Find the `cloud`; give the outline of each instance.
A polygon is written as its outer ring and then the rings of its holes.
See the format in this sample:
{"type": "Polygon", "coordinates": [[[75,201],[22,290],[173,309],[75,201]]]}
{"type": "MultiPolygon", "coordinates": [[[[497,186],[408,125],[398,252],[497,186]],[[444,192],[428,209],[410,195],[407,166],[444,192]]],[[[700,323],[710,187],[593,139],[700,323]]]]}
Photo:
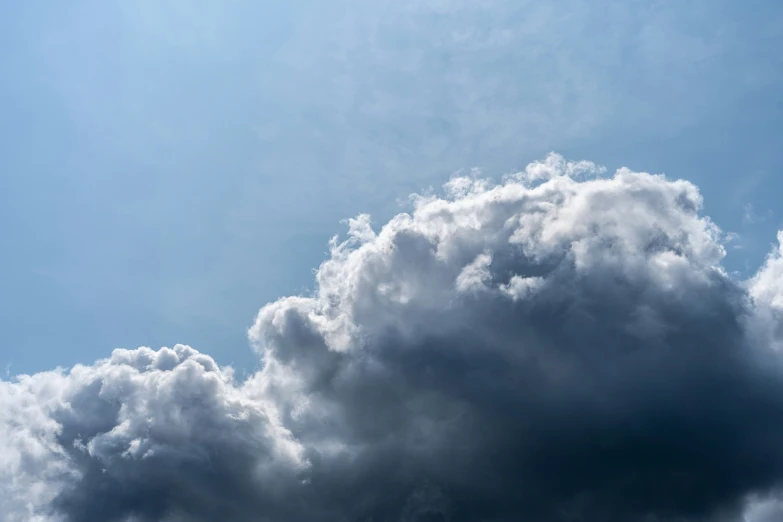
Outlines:
{"type": "Polygon", "coordinates": [[[746,224],[757,224],[762,223],[773,217],[771,208],[767,210],[766,214],[759,214],[755,211],[754,207],[751,203],[747,203],[744,208],[743,221],[746,224]]]}
{"type": "Polygon", "coordinates": [[[12,447],[0,472],[7,486],[1,500],[7,520],[45,519],[46,513],[63,520],[212,520],[225,519],[248,520],[252,509],[274,510],[276,489],[293,477],[302,466],[299,447],[265,409],[262,402],[250,402],[232,382],[230,372],[219,368],[212,359],[180,344],[172,349],[115,350],[110,358],[88,366],[76,366],[68,372],[47,372],[18,378],[15,383],[3,382],[0,399],[3,406],[2,439],[12,447]],[[252,487],[264,482],[262,491],[252,487]]]}
{"type": "Polygon", "coordinates": [[[8,520],[207,521],[211,520],[480,521],[765,521],[779,508],[775,495],[783,477],[783,376],[779,358],[779,254],[773,254],[751,282],[734,283],[721,268],[723,233],[701,212],[701,195],[692,183],[621,169],[606,178],[597,166],[552,155],[496,185],[474,176],[450,180],[444,196],[414,196],[412,212],[396,216],[375,231],[367,215],[350,220],[347,240],[333,239],[329,257],[318,269],[313,295],[283,298],[262,308],[248,334],[263,363],[262,370],[241,383],[207,356],[190,348],[121,350],[90,366],[20,377],[0,384],[0,434],[7,443],[0,477],[8,486],[0,496],[8,520]]]}
{"type": "Polygon", "coordinates": [[[778,246],[767,258],[764,265],[755,276],[751,279],[750,292],[754,299],[759,303],[775,310],[783,312],[783,231],[779,231],[777,235],[778,242],[778,246]]]}
{"type": "Polygon", "coordinates": [[[750,502],[748,507],[744,515],[743,522],[774,522],[780,520],[783,516],[783,501],[777,498],[773,497],[769,498],[756,499],[750,502]]]}

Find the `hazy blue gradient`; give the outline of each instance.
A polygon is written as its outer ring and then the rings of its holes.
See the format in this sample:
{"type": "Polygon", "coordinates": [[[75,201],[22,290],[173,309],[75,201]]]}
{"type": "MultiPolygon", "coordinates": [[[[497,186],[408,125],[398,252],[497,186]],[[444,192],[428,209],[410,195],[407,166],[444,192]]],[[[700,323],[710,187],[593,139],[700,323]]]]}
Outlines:
{"type": "Polygon", "coordinates": [[[232,1],[85,1],[53,2],[0,0],[0,358],[0,364],[11,374],[94,360],[114,348],[187,343],[241,369],[257,365],[244,337],[257,308],[273,298],[307,290],[330,236],[342,230],[339,220],[367,211],[380,221],[401,209],[397,202],[411,192],[442,184],[456,170],[477,166],[492,177],[511,172],[553,150],[570,158],[687,178],[701,187],[708,213],[724,229],[738,234],[725,265],[741,276],[758,267],[783,219],[783,3],[771,1],[706,0],[687,2],[566,0],[557,2],[432,0],[232,1]]]}

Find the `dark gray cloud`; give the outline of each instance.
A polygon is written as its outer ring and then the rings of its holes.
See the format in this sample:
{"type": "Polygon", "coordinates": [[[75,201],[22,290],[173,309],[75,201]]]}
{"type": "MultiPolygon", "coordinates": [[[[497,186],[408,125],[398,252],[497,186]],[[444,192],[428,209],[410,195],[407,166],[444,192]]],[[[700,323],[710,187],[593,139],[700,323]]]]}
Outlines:
{"type": "Polygon", "coordinates": [[[775,252],[751,281],[735,282],[721,268],[723,234],[700,212],[701,198],[692,184],[622,169],[609,178],[589,162],[571,163],[555,154],[496,185],[473,178],[457,178],[446,184],[444,197],[416,196],[412,213],[397,216],[375,233],[367,215],[351,220],[348,240],[332,242],[330,258],[319,268],[314,295],[281,299],[262,308],[249,335],[264,362],[263,369],[243,382],[192,348],[120,350],[90,366],[26,376],[0,383],[0,431],[7,450],[2,458],[0,505],[7,520],[176,522],[237,521],[493,521],[768,522],[781,510],[775,493],[783,480],[783,371],[778,353],[781,341],[781,255],[775,252]]]}

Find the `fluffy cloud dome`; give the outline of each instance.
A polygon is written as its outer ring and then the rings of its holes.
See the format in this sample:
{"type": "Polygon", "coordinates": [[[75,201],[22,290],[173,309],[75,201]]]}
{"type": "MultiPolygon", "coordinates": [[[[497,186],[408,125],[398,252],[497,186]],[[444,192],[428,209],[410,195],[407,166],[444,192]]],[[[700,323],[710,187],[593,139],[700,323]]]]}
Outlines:
{"type": "Polygon", "coordinates": [[[0,507],[8,521],[280,521],[738,521],[765,522],[780,507],[774,493],[783,483],[783,373],[779,357],[782,299],[780,253],[774,253],[750,282],[734,282],[721,267],[723,234],[701,211],[699,190],[689,182],[621,169],[611,176],[590,162],[570,162],[554,154],[495,185],[475,175],[451,179],[441,195],[413,196],[412,209],[374,230],[369,215],[350,220],[347,240],[332,240],[330,257],[320,266],[312,295],[285,298],[262,307],[249,334],[263,362],[261,371],[242,382],[193,348],[120,350],[90,366],[26,376],[0,383],[0,435],[6,443],[0,473],[0,507]]]}

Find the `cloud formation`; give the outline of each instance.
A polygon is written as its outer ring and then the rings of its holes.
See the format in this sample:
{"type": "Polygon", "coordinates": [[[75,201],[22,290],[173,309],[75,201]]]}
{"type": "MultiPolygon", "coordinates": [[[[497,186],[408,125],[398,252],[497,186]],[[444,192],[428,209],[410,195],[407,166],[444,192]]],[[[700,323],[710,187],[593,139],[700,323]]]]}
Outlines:
{"type": "Polygon", "coordinates": [[[333,239],[330,256],[318,270],[313,295],[283,298],[262,308],[248,334],[264,365],[245,382],[192,348],[120,350],[93,365],[0,381],[0,433],[5,449],[0,462],[0,508],[8,521],[339,521],[630,521],[767,522],[781,509],[775,493],[783,481],[783,372],[779,358],[783,296],[781,254],[774,252],[752,281],[734,282],[721,267],[723,234],[701,211],[699,190],[689,182],[621,169],[611,176],[590,162],[570,162],[554,154],[495,185],[476,176],[452,178],[441,195],[414,195],[412,212],[398,215],[376,231],[366,214],[350,220],[347,240],[333,239]]]}

